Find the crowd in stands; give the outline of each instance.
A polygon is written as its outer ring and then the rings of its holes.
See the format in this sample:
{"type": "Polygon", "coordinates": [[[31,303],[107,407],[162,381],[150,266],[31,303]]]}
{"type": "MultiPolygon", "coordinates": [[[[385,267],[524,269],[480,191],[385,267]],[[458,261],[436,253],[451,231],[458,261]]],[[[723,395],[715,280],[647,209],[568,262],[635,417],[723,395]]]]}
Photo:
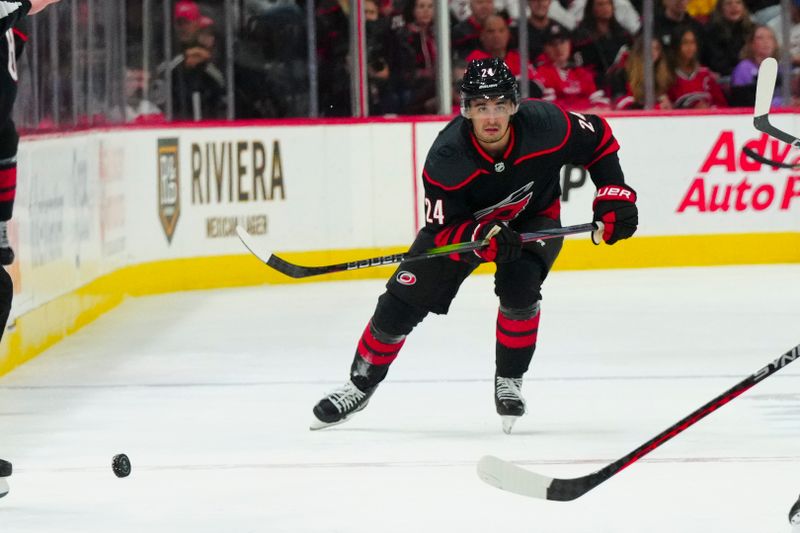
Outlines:
{"type": "MultiPolygon", "coordinates": [[[[528,0],[528,13],[520,14],[517,0],[450,0],[450,53],[453,66],[453,109],[457,110],[457,84],[466,64],[474,58],[501,57],[518,77],[526,68],[530,95],[558,103],[575,110],[641,109],[645,106],[644,83],[646,68],[653,69],[656,109],[715,108],[753,105],[758,65],[767,57],[779,57],[781,20],[778,0],[657,0],[652,43],[642,43],[641,0],[528,0]],[[529,64],[522,66],[518,45],[518,25],[527,24],[529,64]],[[654,63],[645,66],[644,46],[650,46],[654,63]]],[[[436,66],[435,11],[434,0],[365,0],[369,115],[437,113],[436,66]]],[[[308,106],[304,0],[274,4],[260,12],[247,12],[244,30],[237,37],[234,71],[237,118],[264,118],[307,115],[308,106]]],[[[155,78],[171,76],[174,114],[179,119],[224,117],[226,93],[216,18],[201,1],[176,0],[173,15],[176,55],[153,72],[155,78]]],[[[349,17],[352,0],[316,0],[315,9],[320,116],[350,116],[349,17]]],[[[128,118],[153,110],[157,103],[141,104],[141,84],[148,83],[148,75],[131,67],[128,118]]],[[[790,50],[794,65],[800,66],[800,0],[792,0],[790,50]]]]}

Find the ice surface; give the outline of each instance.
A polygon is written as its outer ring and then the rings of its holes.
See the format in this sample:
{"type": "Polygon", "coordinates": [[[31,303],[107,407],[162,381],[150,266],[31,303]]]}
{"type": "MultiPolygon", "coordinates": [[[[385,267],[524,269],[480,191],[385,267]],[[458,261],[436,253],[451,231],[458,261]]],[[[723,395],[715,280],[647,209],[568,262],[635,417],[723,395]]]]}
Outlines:
{"type": "Polygon", "coordinates": [[[719,533],[791,532],[786,516],[800,489],[800,364],[789,366],[577,501],[565,503],[527,499],[486,486],[475,474],[475,463],[483,454],[494,454],[545,474],[561,477],[584,475],[623,455],[800,342],[800,265],[570,272],[554,272],[546,282],[538,349],[524,387],[530,411],[508,436],[502,433],[492,400],[495,299],[490,275],[467,280],[447,317],[430,317],[414,332],[368,408],[346,424],[315,433],[308,430],[312,406],[323,393],[345,381],[356,342],[383,287],[383,281],[339,282],[195,292],[133,299],[0,380],[0,456],[15,463],[10,495],[0,501],[1,533],[254,532],[366,532],[719,533]],[[132,475],[120,480],[111,472],[111,458],[125,452],[132,460],[132,475]]]}

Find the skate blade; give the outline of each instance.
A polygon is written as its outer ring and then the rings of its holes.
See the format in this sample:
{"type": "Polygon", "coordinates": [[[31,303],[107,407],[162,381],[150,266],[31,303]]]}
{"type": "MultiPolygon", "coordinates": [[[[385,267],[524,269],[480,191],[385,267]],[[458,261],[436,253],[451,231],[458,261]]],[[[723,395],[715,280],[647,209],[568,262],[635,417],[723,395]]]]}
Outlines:
{"type": "Polygon", "coordinates": [[[309,430],[315,431],[327,428],[341,424],[349,420],[352,415],[335,422],[325,422],[320,420],[315,417],[312,421],[309,426],[309,430]]]}
{"type": "Polygon", "coordinates": [[[516,422],[520,417],[518,416],[501,415],[502,426],[504,434],[511,434],[513,427],[516,422]]]}
{"type": "Polygon", "coordinates": [[[340,420],[333,422],[326,422],[319,420],[315,415],[309,427],[310,431],[315,431],[327,428],[333,426],[341,424],[349,420],[356,414],[364,409],[368,405],[369,400],[358,409],[354,411],[340,420]]]}
{"type": "Polygon", "coordinates": [[[5,478],[0,478],[0,498],[4,497],[10,491],[9,486],[5,478]]]}

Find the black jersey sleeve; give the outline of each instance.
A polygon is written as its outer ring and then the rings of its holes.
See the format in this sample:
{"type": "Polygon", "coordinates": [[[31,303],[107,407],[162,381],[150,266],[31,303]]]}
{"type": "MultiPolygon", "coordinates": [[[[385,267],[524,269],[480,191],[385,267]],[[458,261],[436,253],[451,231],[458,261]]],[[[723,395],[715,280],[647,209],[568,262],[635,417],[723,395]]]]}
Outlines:
{"type": "MultiPolygon", "coordinates": [[[[456,243],[475,240],[484,223],[477,221],[471,211],[465,186],[448,186],[432,179],[426,169],[423,173],[423,178],[425,194],[424,209],[426,223],[422,231],[430,234],[433,238],[435,246],[443,246],[456,243]]],[[[479,256],[472,254],[450,254],[449,259],[473,263],[482,261],[479,256]]]]}
{"type": "Polygon", "coordinates": [[[18,0],[16,1],[0,0],[0,34],[4,34],[14,26],[22,17],[26,16],[31,8],[31,4],[30,0],[18,0]]]}
{"type": "Polygon", "coordinates": [[[605,185],[615,185],[624,184],[624,175],[619,162],[618,151],[620,146],[606,120],[596,115],[571,112],[567,113],[570,123],[570,132],[566,148],[569,155],[569,162],[575,165],[582,166],[588,170],[595,186],[599,188],[605,185]]]}

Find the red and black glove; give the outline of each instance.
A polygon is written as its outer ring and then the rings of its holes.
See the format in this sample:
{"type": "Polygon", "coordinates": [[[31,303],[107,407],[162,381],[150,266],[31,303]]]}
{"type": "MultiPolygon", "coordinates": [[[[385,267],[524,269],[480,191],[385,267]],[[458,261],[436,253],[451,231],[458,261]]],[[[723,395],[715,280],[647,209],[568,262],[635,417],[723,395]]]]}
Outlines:
{"type": "MultiPolygon", "coordinates": [[[[624,185],[607,185],[599,188],[593,203],[594,221],[601,221],[604,225],[604,230],[602,234],[602,240],[611,245],[622,239],[627,239],[635,233],[638,225],[638,210],[636,204],[636,194],[633,189],[624,185]]],[[[596,233],[592,233],[593,244],[600,244],[596,233]]]]}
{"type": "Polygon", "coordinates": [[[521,256],[522,248],[522,242],[520,234],[513,230],[503,223],[497,221],[493,221],[485,224],[480,224],[476,230],[474,240],[484,240],[488,239],[489,245],[474,252],[485,261],[489,262],[502,263],[514,261],[521,256]]]}

